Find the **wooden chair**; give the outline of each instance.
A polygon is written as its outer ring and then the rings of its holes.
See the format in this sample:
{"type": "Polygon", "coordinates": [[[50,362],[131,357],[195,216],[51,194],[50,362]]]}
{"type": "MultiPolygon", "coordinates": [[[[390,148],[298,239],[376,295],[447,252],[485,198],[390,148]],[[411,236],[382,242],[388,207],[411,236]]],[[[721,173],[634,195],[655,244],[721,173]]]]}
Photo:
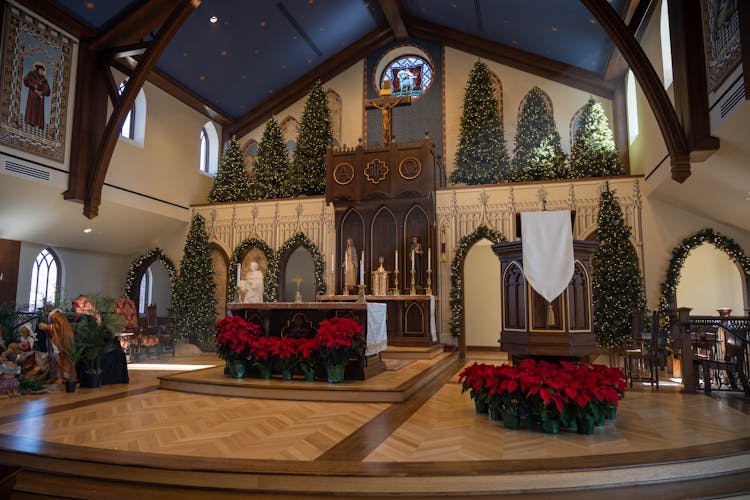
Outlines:
{"type": "Polygon", "coordinates": [[[139,329],[137,312],[135,304],[129,297],[122,296],[115,300],[115,313],[121,316],[125,322],[122,329],[117,336],[120,341],[120,345],[125,352],[127,361],[131,361],[133,343],[137,335],[139,329]]]}
{"type": "Polygon", "coordinates": [[[145,352],[148,358],[155,358],[157,359],[161,356],[159,351],[160,347],[159,328],[156,314],[157,306],[153,304],[146,307],[146,316],[139,316],[138,320],[139,326],[136,340],[138,348],[136,354],[138,358],[145,352]]]}
{"type": "MultiPolygon", "coordinates": [[[[702,375],[704,392],[708,394],[712,392],[712,381],[716,382],[718,390],[727,385],[730,391],[744,391],[746,395],[750,395],[750,382],[748,378],[748,346],[750,330],[750,320],[743,318],[728,319],[716,321],[714,325],[715,335],[718,340],[715,348],[709,351],[702,351],[700,345],[693,344],[695,349],[693,362],[698,373],[702,375]]],[[[700,344],[701,334],[707,327],[695,321],[690,324],[691,335],[696,335],[700,344]]]]}
{"type": "Polygon", "coordinates": [[[159,334],[159,341],[161,352],[171,353],[174,358],[175,356],[175,330],[172,315],[172,308],[168,308],[168,324],[161,327],[159,334]]]}
{"type": "Polygon", "coordinates": [[[655,386],[659,391],[659,371],[663,361],[666,344],[666,338],[660,330],[658,313],[654,311],[650,318],[639,312],[634,315],[632,323],[632,343],[625,351],[625,362],[626,374],[632,389],[634,380],[639,380],[645,382],[650,382],[651,387],[655,386]],[[645,375],[648,370],[648,376],[645,375]]]}

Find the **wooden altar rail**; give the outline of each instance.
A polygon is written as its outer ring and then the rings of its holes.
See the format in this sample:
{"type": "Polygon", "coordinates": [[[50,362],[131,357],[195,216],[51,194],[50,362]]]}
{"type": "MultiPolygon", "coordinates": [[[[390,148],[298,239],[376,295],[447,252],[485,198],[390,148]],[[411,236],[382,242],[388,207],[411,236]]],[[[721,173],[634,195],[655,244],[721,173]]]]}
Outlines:
{"type": "MultiPolygon", "coordinates": [[[[282,325],[289,325],[294,318],[295,313],[301,312],[305,313],[305,320],[310,322],[311,330],[316,331],[318,325],[322,320],[342,314],[354,316],[364,327],[364,338],[367,342],[367,304],[363,303],[341,302],[330,302],[326,303],[308,302],[297,303],[289,302],[272,302],[268,303],[227,303],[227,310],[233,314],[241,314],[244,319],[260,325],[265,336],[276,336],[281,335],[282,325]],[[312,327],[313,321],[317,325],[312,327]]],[[[365,380],[385,370],[385,366],[380,352],[372,356],[363,355],[357,359],[352,359],[346,369],[346,379],[365,380]]]]}
{"type": "Polygon", "coordinates": [[[680,359],[684,392],[696,393],[701,387],[707,395],[712,392],[712,379],[718,383],[717,390],[728,390],[743,391],[750,396],[750,322],[750,317],[734,316],[689,316],[690,308],[677,308],[678,321],[674,322],[675,337],[678,341],[681,355],[680,359]],[[726,376],[727,384],[723,383],[726,376]]]}

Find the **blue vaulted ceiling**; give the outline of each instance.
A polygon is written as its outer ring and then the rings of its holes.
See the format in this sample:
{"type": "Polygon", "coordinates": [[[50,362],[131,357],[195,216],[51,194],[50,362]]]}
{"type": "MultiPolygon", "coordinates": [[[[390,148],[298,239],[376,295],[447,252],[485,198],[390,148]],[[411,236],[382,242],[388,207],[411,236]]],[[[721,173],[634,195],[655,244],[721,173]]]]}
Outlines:
{"type": "MultiPolygon", "coordinates": [[[[158,69],[232,118],[239,117],[379,26],[387,25],[385,16],[376,0],[204,0],[180,29],[164,52],[157,64],[158,69]],[[215,24],[208,21],[213,15],[219,19],[215,24]]],[[[604,72],[613,44],[605,32],[579,0],[400,0],[405,16],[421,19],[491,41],[564,62],[600,74],[604,72]]],[[[54,0],[57,4],[97,30],[104,30],[130,9],[143,3],[137,0],[54,0]]],[[[620,13],[626,0],[610,0],[610,4],[620,13]]]]}

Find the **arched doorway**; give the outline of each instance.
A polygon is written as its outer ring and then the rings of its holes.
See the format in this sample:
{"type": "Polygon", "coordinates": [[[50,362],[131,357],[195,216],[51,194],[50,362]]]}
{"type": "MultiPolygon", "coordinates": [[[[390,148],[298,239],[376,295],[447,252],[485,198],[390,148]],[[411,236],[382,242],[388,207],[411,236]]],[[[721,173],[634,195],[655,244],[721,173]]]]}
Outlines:
{"type": "Polygon", "coordinates": [[[470,248],[466,256],[464,263],[465,345],[467,350],[499,350],[499,334],[501,327],[500,292],[500,261],[490,248],[493,243],[486,239],[481,239],[470,248]]]}
{"type": "Polygon", "coordinates": [[[676,290],[676,301],[678,307],[691,307],[691,315],[716,315],[718,309],[725,308],[732,309],[734,315],[743,315],[746,302],[746,286],[744,274],[736,263],[732,261],[726,253],[709,243],[703,243],[690,252],[683,264],[679,283],[676,290]]]}
{"type": "Polygon", "coordinates": [[[154,248],[134,260],[130,267],[125,286],[126,295],[134,301],[139,312],[152,303],[157,305],[157,316],[168,317],[171,306],[171,294],[174,288],[177,276],[174,264],[163,252],[160,248],[154,248]]]}
{"type": "Polygon", "coordinates": [[[284,279],[281,285],[281,300],[287,302],[294,302],[298,289],[302,301],[307,302],[311,302],[315,301],[315,280],[313,259],[311,253],[301,246],[297,246],[288,257],[282,272],[284,279]]]}

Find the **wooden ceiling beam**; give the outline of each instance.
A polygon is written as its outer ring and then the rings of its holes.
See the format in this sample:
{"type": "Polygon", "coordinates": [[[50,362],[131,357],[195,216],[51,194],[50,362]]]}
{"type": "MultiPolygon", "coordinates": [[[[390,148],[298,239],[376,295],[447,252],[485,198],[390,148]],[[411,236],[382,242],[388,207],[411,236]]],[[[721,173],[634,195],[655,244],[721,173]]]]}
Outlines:
{"type": "Polygon", "coordinates": [[[140,42],[112,48],[107,50],[107,56],[111,59],[119,59],[129,57],[142,56],[145,52],[149,45],[149,42],[140,42]]]}
{"type": "Polygon", "coordinates": [[[318,80],[325,82],[360,60],[394,40],[394,35],[388,26],[380,26],[345,48],[263,102],[255,108],[241,116],[233,123],[223,128],[223,142],[233,135],[240,138],[265,122],[271,115],[280,111],[289,106],[293,102],[304,97],[309,91],[314,82],[318,80]]]}
{"type": "Polygon", "coordinates": [[[607,32],[629,65],[640,85],[649,103],[661,132],[671,159],[672,177],[675,181],[682,183],[690,176],[690,152],[687,140],[674,108],[657,74],[639,43],[617,13],[606,0],[580,0],[607,32]]]}
{"type": "Polygon", "coordinates": [[[383,12],[396,40],[400,41],[405,40],[409,37],[409,34],[403,18],[403,12],[400,0],[379,0],[380,7],[383,12]]]}
{"type": "Polygon", "coordinates": [[[113,25],[102,31],[92,44],[92,50],[101,50],[142,41],[147,36],[160,27],[181,0],[149,0],[132,9],[128,9],[113,25]]]}
{"type": "MultiPolygon", "coordinates": [[[[627,24],[629,32],[638,40],[641,39],[650,20],[657,4],[656,0],[640,0],[635,9],[631,18],[627,24]]],[[[618,80],[623,78],[628,69],[628,66],[620,51],[615,48],[610,56],[604,76],[604,79],[608,81],[613,80],[618,80]]]]}
{"type": "MultiPolygon", "coordinates": [[[[198,0],[182,0],[171,10],[135,69],[134,73],[127,81],[123,90],[114,104],[114,108],[107,122],[98,145],[91,145],[97,149],[88,172],[84,202],[84,215],[89,218],[96,217],[101,200],[101,195],[104,182],[111,159],[123,122],[133,105],[136,97],[145,82],[147,77],[170,41],[184,23],[201,2],[198,0]]],[[[106,51],[106,46],[99,49],[106,51]]]]}
{"type": "Polygon", "coordinates": [[[412,36],[447,45],[465,52],[485,58],[523,71],[555,81],[610,99],[614,97],[614,85],[606,81],[596,73],[565,63],[502,44],[497,43],[456,30],[420,19],[406,16],[406,23],[412,36]]]}

